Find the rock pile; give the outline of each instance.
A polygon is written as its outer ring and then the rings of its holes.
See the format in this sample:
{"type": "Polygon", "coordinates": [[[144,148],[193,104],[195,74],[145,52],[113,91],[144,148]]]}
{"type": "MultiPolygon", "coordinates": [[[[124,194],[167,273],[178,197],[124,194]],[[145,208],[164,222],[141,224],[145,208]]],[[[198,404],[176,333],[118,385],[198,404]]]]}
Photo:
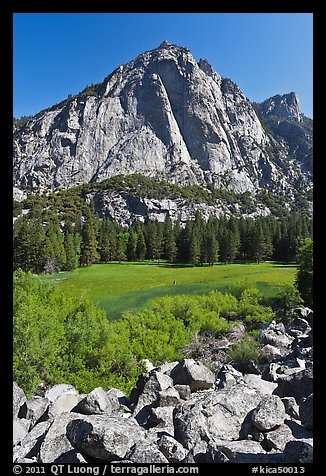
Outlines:
{"type": "Polygon", "coordinates": [[[113,388],[108,390],[98,387],[86,395],[80,394],[72,385],[61,384],[48,389],[43,396],[37,396],[27,399],[23,391],[14,382],[13,391],[13,462],[71,463],[75,462],[92,463],[121,461],[134,463],[312,463],[313,437],[312,311],[306,308],[297,308],[298,317],[287,326],[273,322],[261,332],[259,337],[265,357],[264,363],[257,365],[242,365],[241,371],[230,364],[223,363],[214,372],[199,361],[187,359],[152,368],[140,376],[129,398],[122,392],[113,388]]]}

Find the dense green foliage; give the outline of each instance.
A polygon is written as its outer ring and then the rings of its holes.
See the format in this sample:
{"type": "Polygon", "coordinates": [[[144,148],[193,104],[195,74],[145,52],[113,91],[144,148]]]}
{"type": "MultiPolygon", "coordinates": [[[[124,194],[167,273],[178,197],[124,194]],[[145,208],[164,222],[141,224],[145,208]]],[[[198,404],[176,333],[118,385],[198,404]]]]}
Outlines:
{"type": "Polygon", "coordinates": [[[301,296],[303,300],[306,305],[312,308],[313,306],[313,241],[307,237],[299,248],[298,261],[299,267],[296,280],[296,285],[301,296]]]}
{"type": "Polygon", "coordinates": [[[206,222],[198,212],[194,220],[188,220],[182,227],[177,221],[174,225],[169,218],[164,222],[152,221],[144,223],[137,221],[128,227],[124,227],[105,218],[99,218],[94,211],[93,203],[86,203],[78,194],[62,201],[58,210],[57,196],[35,198],[31,197],[27,200],[29,212],[21,215],[16,220],[14,226],[14,268],[37,273],[49,273],[62,270],[70,270],[80,266],[88,266],[96,262],[158,260],[187,263],[194,266],[205,265],[213,266],[218,261],[229,264],[236,260],[253,261],[258,263],[269,259],[277,261],[295,261],[298,248],[302,240],[311,236],[312,230],[311,218],[305,213],[293,213],[290,217],[278,219],[272,216],[254,218],[210,217],[206,222]]]}
{"type": "Polygon", "coordinates": [[[14,274],[14,379],[30,396],[42,382],[49,384],[66,382],[75,385],[81,392],[87,392],[99,385],[106,387],[114,386],[130,391],[143,367],[142,359],[148,358],[156,365],[166,361],[174,360],[182,357],[184,348],[197,334],[207,334],[217,337],[225,335],[229,329],[243,322],[248,330],[256,329],[260,324],[269,322],[273,317],[273,310],[261,303],[262,296],[255,288],[244,286],[236,288],[236,295],[214,291],[204,296],[176,296],[153,300],[146,308],[135,314],[126,313],[120,321],[108,322],[105,313],[87,299],[72,297],[57,287],[44,282],[40,278],[19,270],[14,274]]]}
{"type": "Polygon", "coordinates": [[[102,192],[124,192],[137,197],[145,197],[151,199],[181,199],[186,204],[190,202],[217,205],[222,209],[238,216],[252,213],[258,208],[268,207],[274,216],[283,217],[288,216],[289,211],[296,212],[308,209],[308,200],[313,200],[308,191],[303,194],[298,192],[294,200],[289,200],[286,194],[276,194],[263,190],[254,195],[249,192],[237,193],[224,189],[216,188],[212,185],[205,187],[197,185],[180,186],[155,178],[148,177],[140,174],[132,174],[130,175],[118,175],[102,181],[83,184],[67,190],[61,190],[45,195],[38,196],[30,195],[22,203],[14,202],[14,209],[16,216],[21,208],[29,209],[37,204],[57,212],[64,220],[67,218],[74,219],[76,215],[85,208],[88,194],[93,194],[96,199],[102,192]]]}
{"type": "Polygon", "coordinates": [[[246,335],[246,336],[231,345],[227,352],[227,356],[230,363],[240,363],[244,362],[249,361],[259,362],[262,358],[262,354],[259,348],[259,343],[254,337],[250,335],[246,335]]]}
{"type": "MultiPolygon", "coordinates": [[[[61,272],[42,276],[43,280],[53,282],[61,289],[68,292],[77,297],[81,295],[86,296],[106,311],[108,320],[120,319],[125,310],[134,312],[143,308],[152,299],[168,296],[185,295],[189,296],[206,294],[214,290],[229,291],[230,283],[246,281],[246,287],[256,286],[262,293],[266,302],[271,303],[280,292],[285,293],[285,287],[293,287],[297,268],[295,264],[287,264],[271,262],[259,263],[237,263],[230,265],[220,263],[214,267],[208,266],[194,266],[186,264],[175,264],[164,261],[159,263],[155,261],[144,261],[140,262],[117,262],[105,264],[96,264],[67,272],[61,272]]],[[[279,298],[276,307],[280,308],[287,299],[285,296],[279,298]]],[[[233,295],[235,288],[232,284],[231,290],[233,295]]]]}

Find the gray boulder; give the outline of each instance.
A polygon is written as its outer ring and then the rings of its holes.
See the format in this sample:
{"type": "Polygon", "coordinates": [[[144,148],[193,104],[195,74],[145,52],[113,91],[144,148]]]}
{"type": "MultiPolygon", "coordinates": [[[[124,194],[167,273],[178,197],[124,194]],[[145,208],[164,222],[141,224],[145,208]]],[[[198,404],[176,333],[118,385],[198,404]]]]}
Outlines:
{"type": "Polygon", "coordinates": [[[290,441],[295,440],[291,430],[287,424],[283,423],[276,428],[275,430],[269,431],[264,434],[264,444],[268,451],[273,450],[271,449],[277,450],[283,452],[287,443],[290,441]]]}
{"type": "Polygon", "coordinates": [[[224,364],[217,376],[218,380],[219,380],[218,384],[218,388],[220,389],[229,388],[239,383],[243,383],[243,377],[242,373],[236,370],[232,365],[228,364],[224,364]]]}
{"type": "Polygon", "coordinates": [[[17,419],[13,421],[13,445],[16,445],[22,441],[28,433],[29,425],[30,422],[25,420],[24,422],[22,419],[17,419]],[[27,421],[27,426],[26,424],[27,421]]]}
{"type": "Polygon", "coordinates": [[[299,412],[299,407],[294,397],[283,397],[282,400],[283,403],[285,408],[286,413],[293,419],[299,420],[300,419],[299,412]]]}
{"type": "Polygon", "coordinates": [[[176,384],[189,385],[191,392],[212,388],[215,382],[215,377],[214,373],[201,363],[196,361],[192,359],[184,359],[177,364],[173,369],[170,374],[173,380],[173,383],[176,384]]]}
{"type": "Polygon", "coordinates": [[[290,375],[280,375],[277,381],[278,386],[273,393],[281,397],[291,396],[295,398],[297,403],[300,404],[304,397],[308,397],[313,391],[313,367],[309,367],[301,371],[296,372],[290,375]]]}
{"type": "Polygon", "coordinates": [[[59,462],[65,459],[65,455],[72,461],[74,461],[74,455],[77,453],[69,441],[66,436],[66,428],[69,422],[75,418],[78,418],[78,414],[66,412],[56,416],[45,436],[40,448],[39,458],[41,463],[54,463],[59,462]]]}
{"type": "Polygon", "coordinates": [[[313,461],[313,444],[303,441],[291,441],[286,444],[283,455],[285,463],[289,464],[312,463],[313,461]]]}
{"type": "Polygon", "coordinates": [[[279,348],[274,345],[268,344],[262,346],[260,350],[263,356],[264,360],[268,362],[268,363],[272,363],[277,362],[288,353],[288,348],[282,349],[279,348]]]}
{"type": "Polygon", "coordinates": [[[184,400],[185,400],[191,397],[191,390],[189,386],[190,385],[175,384],[174,387],[178,392],[181,399],[184,400]]]}
{"type": "Polygon", "coordinates": [[[268,344],[274,347],[281,349],[288,349],[290,348],[294,338],[286,334],[284,325],[281,323],[277,323],[273,321],[265,330],[261,331],[260,336],[259,334],[259,339],[261,343],[266,345],[268,344]]]}
{"type": "Polygon", "coordinates": [[[49,420],[36,424],[28,434],[21,440],[20,445],[14,448],[13,461],[18,463],[20,459],[27,458],[33,458],[37,456],[39,452],[40,447],[51,424],[51,420],[49,420]]]}
{"type": "Polygon", "coordinates": [[[260,393],[264,395],[271,395],[277,386],[277,383],[267,381],[263,379],[260,375],[254,374],[247,374],[243,376],[243,381],[248,387],[256,390],[260,392],[260,393]]]}
{"type": "Polygon", "coordinates": [[[46,397],[35,396],[30,399],[25,401],[25,402],[21,408],[19,413],[19,417],[28,419],[31,423],[32,428],[45,413],[48,409],[50,402],[46,397]]]}
{"type": "Polygon", "coordinates": [[[302,424],[305,429],[309,430],[313,430],[313,394],[311,394],[300,404],[299,409],[299,413],[301,421],[302,424]]]}
{"type": "Polygon", "coordinates": [[[187,401],[176,407],[174,411],[174,418],[175,438],[188,449],[191,449],[197,442],[202,441],[208,442],[212,439],[234,440],[238,439],[245,419],[249,412],[256,408],[262,397],[260,393],[242,384],[239,384],[228,389],[224,389],[217,392],[212,391],[205,393],[201,396],[187,401]]]}
{"type": "Polygon", "coordinates": [[[180,463],[185,457],[187,453],[186,449],[175,439],[171,436],[167,434],[163,434],[158,442],[158,447],[159,449],[167,459],[169,463],[180,463]]]}
{"type": "Polygon", "coordinates": [[[17,418],[20,408],[24,403],[27,400],[24,391],[15,383],[17,382],[13,382],[13,419],[17,418]]]}
{"type": "Polygon", "coordinates": [[[134,445],[145,439],[146,431],[139,426],[133,418],[126,419],[101,415],[82,416],[80,415],[67,425],[67,437],[72,446],[79,452],[85,455],[100,461],[110,461],[124,459],[134,445]]]}
{"type": "Polygon", "coordinates": [[[112,415],[118,412],[120,408],[119,402],[117,396],[109,393],[105,391],[102,387],[98,387],[93,390],[80,401],[77,408],[79,412],[87,415],[96,414],[103,414],[112,415]]]}
{"type": "Polygon", "coordinates": [[[147,423],[147,428],[161,428],[170,433],[173,434],[174,432],[173,416],[174,406],[165,406],[163,407],[155,407],[151,408],[147,423]]]}
{"type": "Polygon", "coordinates": [[[306,319],[304,319],[299,317],[295,319],[287,326],[287,333],[294,337],[297,337],[302,335],[306,335],[311,331],[311,327],[306,319]]]}
{"type": "Polygon", "coordinates": [[[169,461],[159,449],[154,442],[155,441],[149,440],[150,441],[145,440],[137,443],[131,448],[126,455],[126,459],[131,461],[134,463],[169,463],[169,461]]]}
{"type": "Polygon", "coordinates": [[[131,395],[133,414],[138,423],[146,427],[151,413],[151,409],[158,406],[159,397],[159,393],[173,387],[173,382],[172,378],[156,369],[153,370],[140,376],[136,384],[136,388],[133,390],[131,395]]]}
{"type": "Polygon", "coordinates": [[[50,417],[55,418],[63,413],[70,412],[78,405],[82,397],[79,393],[69,393],[67,392],[60,394],[55,400],[52,404],[49,409],[49,413],[50,417]]]}
{"type": "Polygon", "coordinates": [[[271,430],[283,423],[286,417],[285,408],[283,403],[281,399],[276,395],[265,395],[260,402],[254,411],[252,417],[252,422],[255,427],[259,430],[266,431],[271,430]]]}
{"type": "Polygon", "coordinates": [[[212,446],[218,451],[223,453],[229,461],[235,458],[240,462],[240,458],[244,456],[262,454],[266,454],[266,452],[260,444],[259,442],[248,440],[230,441],[216,440],[210,445],[212,446]]]}
{"type": "Polygon", "coordinates": [[[160,391],[158,394],[158,405],[162,407],[169,406],[177,406],[180,402],[181,401],[179,393],[174,387],[170,387],[165,390],[160,391]]]}
{"type": "Polygon", "coordinates": [[[78,395],[79,392],[71,385],[67,384],[57,384],[52,387],[46,391],[45,396],[52,404],[60,395],[68,393],[69,394],[73,394],[78,395]]]}

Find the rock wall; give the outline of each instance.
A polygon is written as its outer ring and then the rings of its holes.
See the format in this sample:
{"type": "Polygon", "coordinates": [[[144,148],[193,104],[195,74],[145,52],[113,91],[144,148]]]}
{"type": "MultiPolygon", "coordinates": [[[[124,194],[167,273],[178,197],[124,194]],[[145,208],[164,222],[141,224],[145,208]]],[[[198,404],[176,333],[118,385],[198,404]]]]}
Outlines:
{"type": "MultiPolygon", "coordinates": [[[[261,332],[259,338],[265,358],[262,364],[246,362],[236,365],[222,363],[221,354],[233,341],[216,344],[216,359],[212,357],[208,368],[203,362],[190,359],[164,364],[155,368],[147,361],[148,371],[140,376],[129,398],[117,389],[96,388],[86,395],[79,393],[72,385],[60,384],[46,390],[43,396],[37,396],[27,399],[23,391],[14,382],[13,391],[13,458],[16,463],[30,462],[53,463],[94,463],[119,461],[133,463],[307,463],[313,460],[313,411],[312,310],[298,307],[296,317],[289,325],[273,322],[261,332]]],[[[242,332],[233,334],[233,339],[239,338],[242,332]]]]}
{"type": "Polygon", "coordinates": [[[235,192],[256,191],[261,188],[292,193],[302,174],[289,157],[283,146],[270,153],[272,142],[264,130],[250,102],[234,82],[219,75],[206,60],[201,60],[197,63],[189,51],[183,47],[163,43],[160,47],[143,53],[128,64],[120,66],[90,92],[78,95],[35,116],[22,127],[14,131],[14,185],[21,189],[27,189],[36,193],[71,187],[78,184],[102,180],[116,175],[137,173],[164,178],[179,185],[212,183],[217,187],[225,187],[235,192]]]}

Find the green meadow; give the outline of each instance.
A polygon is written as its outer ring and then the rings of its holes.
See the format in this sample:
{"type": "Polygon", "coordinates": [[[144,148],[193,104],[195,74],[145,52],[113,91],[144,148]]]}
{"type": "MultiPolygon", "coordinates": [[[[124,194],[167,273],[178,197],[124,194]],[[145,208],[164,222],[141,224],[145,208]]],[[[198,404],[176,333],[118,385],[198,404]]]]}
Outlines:
{"type": "Polygon", "coordinates": [[[188,295],[207,293],[212,290],[224,290],[236,283],[246,281],[257,286],[267,301],[275,296],[279,291],[282,285],[294,283],[296,272],[296,265],[272,262],[237,264],[226,265],[218,264],[212,267],[196,267],[166,263],[143,262],[139,263],[122,262],[120,263],[98,264],[68,272],[60,272],[56,274],[49,275],[44,278],[55,283],[75,296],[87,296],[105,310],[109,320],[119,319],[125,310],[136,311],[146,305],[151,299],[164,296],[181,294],[188,295]]]}

